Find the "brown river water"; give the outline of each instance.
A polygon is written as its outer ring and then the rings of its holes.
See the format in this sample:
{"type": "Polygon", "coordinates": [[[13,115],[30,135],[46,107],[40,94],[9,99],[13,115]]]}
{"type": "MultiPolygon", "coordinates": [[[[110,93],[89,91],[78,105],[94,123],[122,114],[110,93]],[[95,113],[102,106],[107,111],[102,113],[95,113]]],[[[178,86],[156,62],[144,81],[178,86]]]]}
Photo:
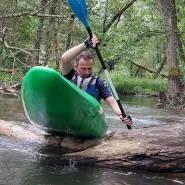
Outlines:
{"type": "MultiPolygon", "coordinates": [[[[33,150],[35,146],[31,146],[26,142],[3,136],[0,136],[0,185],[78,185],[76,184],[83,185],[172,185],[185,184],[185,173],[153,173],[145,171],[138,171],[114,170],[105,168],[83,167],[77,167],[73,164],[69,164],[65,166],[60,166],[58,163],[54,164],[42,163],[38,161],[33,150]]],[[[176,122],[183,122],[185,118],[184,113],[180,111],[161,109],[156,108],[157,99],[153,97],[139,96],[126,96],[121,98],[122,104],[126,113],[131,115],[134,123],[133,128],[134,129],[153,126],[159,126],[168,123],[172,124],[176,122]]],[[[10,121],[15,121],[29,123],[24,113],[21,100],[13,96],[7,95],[0,95],[0,119],[10,121]]],[[[109,131],[126,129],[125,125],[121,123],[119,119],[105,103],[102,103],[105,114],[109,124],[109,131]]]]}

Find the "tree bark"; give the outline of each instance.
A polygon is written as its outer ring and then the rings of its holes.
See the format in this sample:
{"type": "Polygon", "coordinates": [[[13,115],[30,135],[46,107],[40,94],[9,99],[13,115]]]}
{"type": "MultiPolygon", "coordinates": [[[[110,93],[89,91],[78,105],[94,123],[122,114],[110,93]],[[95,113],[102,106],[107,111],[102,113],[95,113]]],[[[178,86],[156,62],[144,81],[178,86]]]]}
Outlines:
{"type": "Polygon", "coordinates": [[[167,38],[167,58],[168,74],[169,72],[168,79],[168,87],[169,85],[168,92],[169,99],[174,105],[178,105],[181,103],[180,102],[179,98],[182,90],[181,88],[180,79],[181,73],[179,67],[179,62],[177,57],[179,46],[180,48],[180,38],[178,32],[177,24],[176,7],[175,0],[157,0],[157,4],[163,21],[167,38]]]}
{"type": "MultiPolygon", "coordinates": [[[[36,32],[36,36],[34,49],[37,49],[33,52],[35,53],[33,55],[32,66],[35,66],[39,64],[39,57],[41,46],[42,37],[44,22],[45,17],[40,17],[39,20],[38,27],[36,32]]],[[[40,8],[44,7],[47,3],[47,0],[42,0],[41,3],[40,8]]],[[[45,13],[45,9],[43,9],[41,13],[44,15],[45,13]]]]}
{"type": "MultiPolygon", "coordinates": [[[[48,31],[47,29],[46,36],[47,40],[46,41],[46,51],[44,65],[45,66],[47,65],[50,58],[52,54],[52,39],[54,32],[53,34],[54,30],[53,27],[55,27],[55,22],[56,22],[54,18],[52,17],[50,17],[49,20],[48,31]]],[[[57,7],[57,0],[53,0],[51,4],[51,6],[49,12],[50,15],[54,15],[55,13],[55,11],[57,7]]]]}
{"type": "Polygon", "coordinates": [[[28,124],[11,122],[0,120],[0,135],[4,135],[27,141],[31,146],[31,143],[37,143],[39,150],[38,156],[39,160],[46,160],[52,162],[52,161],[63,164],[72,160],[74,161],[75,165],[94,165],[111,168],[148,170],[150,171],[177,172],[185,172],[185,139],[184,135],[185,131],[185,123],[173,124],[168,124],[161,126],[129,131],[113,132],[100,139],[84,139],[67,136],[63,137],[46,135],[46,133],[28,124]],[[43,150],[50,146],[60,149],[47,152],[49,150],[43,150]],[[64,148],[70,149],[64,155],[64,148]]]}
{"type": "MultiPolygon", "coordinates": [[[[153,77],[155,79],[159,76],[163,68],[166,63],[167,59],[166,54],[166,43],[164,43],[164,56],[161,64],[157,70],[153,77]]],[[[159,61],[161,61],[160,59],[159,61]]],[[[162,58],[162,57],[161,56],[161,58],[162,58]]]]}
{"type": "Polygon", "coordinates": [[[71,40],[73,31],[74,19],[74,17],[75,19],[74,14],[72,14],[70,20],[69,21],[68,30],[67,37],[66,48],[64,49],[68,50],[71,46],[71,40]]]}
{"type": "Polygon", "coordinates": [[[59,20],[54,28],[54,54],[56,57],[56,69],[59,69],[60,53],[59,50],[59,20]]]}

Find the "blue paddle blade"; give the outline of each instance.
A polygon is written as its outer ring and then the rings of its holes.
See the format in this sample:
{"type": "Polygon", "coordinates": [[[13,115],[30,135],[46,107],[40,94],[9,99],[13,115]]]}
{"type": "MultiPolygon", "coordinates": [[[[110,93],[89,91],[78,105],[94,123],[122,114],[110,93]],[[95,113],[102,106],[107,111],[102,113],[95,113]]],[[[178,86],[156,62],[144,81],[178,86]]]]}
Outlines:
{"type": "Polygon", "coordinates": [[[88,21],[87,8],[86,1],[84,0],[68,0],[69,3],[71,7],[75,14],[78,18],[84,25],[87,29],[89,26],[88,21]]]}

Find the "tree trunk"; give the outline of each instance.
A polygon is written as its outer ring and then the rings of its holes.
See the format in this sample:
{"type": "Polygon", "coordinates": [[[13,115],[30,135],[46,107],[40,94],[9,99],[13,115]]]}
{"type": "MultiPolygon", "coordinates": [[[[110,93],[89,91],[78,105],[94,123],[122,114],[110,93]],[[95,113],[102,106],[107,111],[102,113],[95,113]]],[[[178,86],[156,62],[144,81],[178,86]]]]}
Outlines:
{"type": "Polygon", "coordinates": [[[59,23],[57,24],[56,25],[54,29],[54,54],[56,58],[56,68],[59,69],[60,54],[59,51],[59,39],[58,35],[59,31],[59,23]]]}
{"type": "MultiPolygon", "coordinates": [[[[41,16],[40,18],[39,16],[39,20],[38,27],[36,33],[35,45],[34,47],[35,51],[34,49],[33,54],[34,52],[32,62],[32,66],[35,66],[39,64],[39,56],[41,47],[41,43],[43,30],[44,20],[45,18],[41,16]]],[[[41,3],[40,9],[46,5],[47,4],[47,0],[42,0],[41,3]]],[[[41,13],[44,15],[45,13],[45,9],[43,9],[41,13]]]]}
{"type": "Polygon", "coordinates": [[[179,98],[182,90],[181,87],[180,80],[181,72],[180,74],[179,64],[177,56],[178,51],[180,44],[180,40],[178,32],[177,24],[176,7],[175,0],[157,0],[157,4],[163,21],[167,38],[167,63],[169,75],[168,76],[168,85],[169,87],[168,92],[169,100],[175,105],[179,105],[180,101],[179,98]]]}
{"type": "Polygon", "coordinates": [[[44,160],[61,164],[65,164],[68,162],[74,161],[75,165],[94,165],[111,168],[148,170],[152,171],[175,172],[185,172],[185,135],[184,137],[185,129],[185,123],[173,124],[167,124],[162,126],[133,130],[129,131],[127,130],[120,132],[114,132],[107,134],[103,139],[88,139],[66,136],[61,137],[57,136],[51,136],[29,124],[10,122],[0,120],[0,135],[8,136],[26,141],[31,147],[34,143],[38,145],[37,150],[39,152],[37,156],[39,160],[44,161],[44,160]]]}
{"type": "MultiPolygon", "coordinates": [[[[55,19],[54,17],[50,17],[49,20],[48,29],[46,33],[46,53],[45,57],[44,66],[46,66],[50,57],[52,53],[51,49],[52,47],[52,35],[54,35],[53,33],[55,29],[52,28],[55,26],[55,19]]],[[[50,15],[54,15],[55,13],[55,12],[57,5],[57,0],[53,0],[51,4],[51,6],[49,12],[50,15]]]]}
{"type": "MultiPolygon", "coordinates": [[[[155,79],[159,76],[163,68],[166,63],[167,59],[166,54],[166,43],[164,43],[164,55],[163,59],[160,55],[160,58],[162,58],[162,60],[161,64],[157,70],[153,77],[155,79]]],[[[161,61],[159,58],[159,63],[161,61]]],[[[158,55],[158,57],[159,57],[159,56],[158,55]]]]}
{"type": "Polygon", "coordinates": [[[71,16],[70,22],[69,20],[68,31],[67,36],[66,49],[67,51],[71,46],[71,39],[73,31],[74,19],[75,18],[73,13],[71,16]]]}

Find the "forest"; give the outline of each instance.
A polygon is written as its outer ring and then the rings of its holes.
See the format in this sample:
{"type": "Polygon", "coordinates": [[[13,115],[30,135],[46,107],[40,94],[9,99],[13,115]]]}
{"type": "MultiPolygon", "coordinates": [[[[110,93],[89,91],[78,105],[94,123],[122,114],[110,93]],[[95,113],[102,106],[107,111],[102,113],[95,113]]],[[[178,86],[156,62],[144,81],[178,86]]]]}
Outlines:
{"type": "MultiPolygon", "coordinates": [[[[165,93],[168,102],[175,106],[183,105],[185,101],[185,93],[184,89],[185,79],[185,0],[110,0],[87,0],[88,12],[88,19],[92,30],[100,39],[99,47],[105,63],[110,73],[116,88],[121,93],[148,93],[165,93]]],[[[26,72],[31,68],[35,66],[48,66],[58,71],[60,58],[63,53],[68,49],[73,46],[83,42],[88,36],[83,24],[78,19],[73,12],[66,0],[36,0],[32,1],[24,0],[1,0],[0,11],[0,92],[13,89],[20,89],[21,83],[26,72]]],[[[96,56],[95,68],[95,72],[103,76],[99,62],[96,56]]],[[[91,48],[91,52],[96,53],[91,48]]]]}

